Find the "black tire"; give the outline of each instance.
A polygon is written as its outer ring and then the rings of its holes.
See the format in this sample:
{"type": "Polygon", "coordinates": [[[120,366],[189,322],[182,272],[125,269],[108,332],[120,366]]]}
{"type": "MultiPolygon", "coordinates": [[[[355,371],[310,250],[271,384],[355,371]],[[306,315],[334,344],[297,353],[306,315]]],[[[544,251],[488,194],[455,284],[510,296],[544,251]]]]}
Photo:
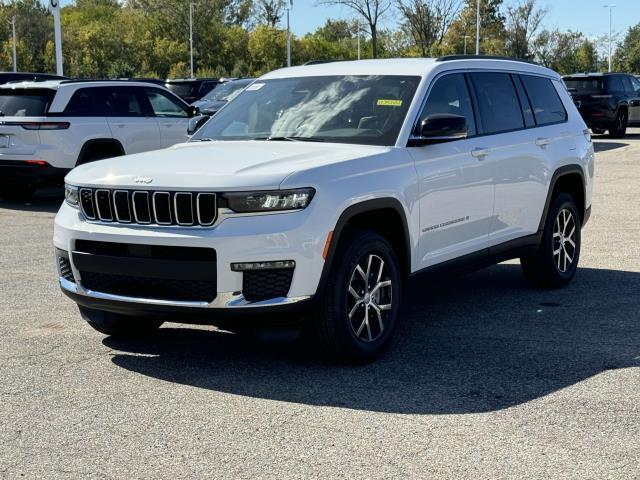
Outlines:
{"type": "Polygon", "coordinates": [[[626,109],[619,109],[618,113],[617,113],[615,122],[609,130],[609,134],[610,138],[620,139],[625,137],[628,121],[628,114],[626,109]]]}
{"type": "Polygon", "coordinates": [[[15,184],[4,184],[0,186],[0,196],[9,201],[18,202],[22,202],[30,200],[33,196],[35,192],[35,187],[30,184],[25,184],[17,183],[15,184]]]}
{"type": "Polygon", "coordinates": [[[401,270],[396,256],[390,244],[380,235],[372,231],[358,230],[347,233],[341,240],[333,260],[319,310],[313,317],[312,331],[314,340],[320,354],[328,360],[341,363],[366,363],[374,360],[384,351],[394,332],[401,299],[401,270]],[[364,279],[369,260],[371,259],[367,286],[364,279]],[[356,300],[355,295],[349,293],[349,286],[361,296],[361,300],[356,300]],[[380,259],[384,262],[379,283],[380,259]],[[371,315],[373,321],[369,323],[364,319],[366,315],[371,315]],[[359,264],[362,271],[356,270],[359,264]],[[390,285],[384,285],[390,280],[390,285]]]}
{"type": "Polygon", "coordinates": [[[164,322],[160,320],[134,317],[115,313],[92,309],[85,307],[79,306],[80,313],[84,320],[95,330],[106,335],[122,338],[138,338],[148,336],[158,330],[164,322]]]}
{"type": "Polygon", "coordinates": [[[566,286],[572,279],[576,272],[579,260],[581,244],[581,219],[575,201],[572,196],[566,193],[560,193],[553,198],[547,216],[540,246],[535,254],[530,256],[521,258],[521,265],[525,277],[531,285],[541,288],[560,288],[566,286]]]}

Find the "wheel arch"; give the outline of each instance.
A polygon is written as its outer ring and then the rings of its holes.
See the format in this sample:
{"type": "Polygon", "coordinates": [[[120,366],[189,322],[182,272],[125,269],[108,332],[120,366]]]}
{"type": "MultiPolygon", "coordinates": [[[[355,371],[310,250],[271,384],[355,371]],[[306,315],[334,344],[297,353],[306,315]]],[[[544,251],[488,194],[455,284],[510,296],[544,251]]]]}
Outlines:
{"type": "Polygon", "coordinates": [[[586,187],[584,171],[580,165],[576,164],[570,164],[558,168],[554,173],[551,180],[538,230],[542,231],[544,227],[552,199],[557,192],[565,192],[571,194],[574,198],[581,217],[581,225],[583,225],[588,218],[586,200],[586,187]]]}
{"type": "Polygon", "coordinates": [[[117,150],[121,156],[126,154],[124,147],[121,142],[116,139],[110,138],[96,138],[85,141],[78,155],[76,162],[76,166],[82,164],[85,156],[93,148],[97,146],[108,146],[117,150]]]}
{"type": "Polygon", "coordinates": [[[398,258],[403,276],[408,276],[411,272],[411,238],[405,211],[400,201],[392,197],[387,197],[362,201],[350,206],[343,211],[335,225],[328,248],[319,284],[318,292],[321,293],[326,283],[339,243],[349,229],[354,228],[369,228],[382,235],[392,246],[398,258]],[[384,225],[375,224],[382,216],[385,220],[384,225]]]}

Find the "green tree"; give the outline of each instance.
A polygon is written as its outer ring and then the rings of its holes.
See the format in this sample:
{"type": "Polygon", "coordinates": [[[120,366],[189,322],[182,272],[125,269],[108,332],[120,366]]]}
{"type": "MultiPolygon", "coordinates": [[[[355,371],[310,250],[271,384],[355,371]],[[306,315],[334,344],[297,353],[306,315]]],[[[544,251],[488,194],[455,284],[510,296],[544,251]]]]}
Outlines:
{"type": "Polygon", "coordinates": [[[640,22],[638,24],[629,28],[622,42],[617,48],[613,59],[613,63],[616,70],[640,74],[640,22]]]}
{"type": "Polygon", "coordinates": [[[481,20],[480,37],[480,54],[504,55],[506,50],[505,45],[506,30],[505,25],[505,18],[501,12],[502,0],[467,0],[457,19],[453,21],[444,38],[442,43],[435,49],[434,54],[460,54],[464,53],[465,36],[467,40],[467,53],[475,53],[476,25],[476,15],[477,1],[480,1],[481,20]]]}

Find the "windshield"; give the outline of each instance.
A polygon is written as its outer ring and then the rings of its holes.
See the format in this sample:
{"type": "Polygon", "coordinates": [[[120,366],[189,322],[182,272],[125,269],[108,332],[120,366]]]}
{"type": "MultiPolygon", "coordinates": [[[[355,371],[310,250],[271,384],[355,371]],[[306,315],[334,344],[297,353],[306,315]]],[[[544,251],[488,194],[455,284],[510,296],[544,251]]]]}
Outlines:
{"type": "Polygon", "coordinates": [[[202,98],[202,100],[213,101],[221,101],[228,102],[232,100],[245,88],[254,80],[247,80],[245,81],[235,81],[226,83],[217,87],[202,98]]]}
{"type": "Polygon", "coordinates": [[[583,93],[586,92],[603,92],[603,77],[584,77],[582,78],[568,78],[564,79],[565,84],[569,92],[583,93]]]}
{"type": "Polygon", "coordinates": [[[0,116],[44,116],[55,93],[53,90],[45,89],[0,89],[0,116]]]}
{"type": "Polygon", "coordinates": [[[388,146],[394,145],[421,77],[395,76],[323,76],[276,79],[257,81],[247,88],[195,134],[192,140],[295,140],[320,141],[388,146]]]}

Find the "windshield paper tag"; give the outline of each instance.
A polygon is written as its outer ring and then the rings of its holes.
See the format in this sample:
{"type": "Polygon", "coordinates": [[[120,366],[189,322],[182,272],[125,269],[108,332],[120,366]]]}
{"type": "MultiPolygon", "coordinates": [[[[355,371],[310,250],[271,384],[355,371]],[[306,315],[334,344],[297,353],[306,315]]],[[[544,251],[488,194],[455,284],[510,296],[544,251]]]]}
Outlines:
{"type": "Polygon", "coordinates": [[[386,99],[379,99],[377,102],[377,106],[386,106],[401,107],[402,105],[402,100],[386,99]]]}
{"type": "Polygon", "coordinates": [[[255,91],[260,89],[266,84],[262,83],[255,83],[246,88],[247,91],[255,91]]]}

